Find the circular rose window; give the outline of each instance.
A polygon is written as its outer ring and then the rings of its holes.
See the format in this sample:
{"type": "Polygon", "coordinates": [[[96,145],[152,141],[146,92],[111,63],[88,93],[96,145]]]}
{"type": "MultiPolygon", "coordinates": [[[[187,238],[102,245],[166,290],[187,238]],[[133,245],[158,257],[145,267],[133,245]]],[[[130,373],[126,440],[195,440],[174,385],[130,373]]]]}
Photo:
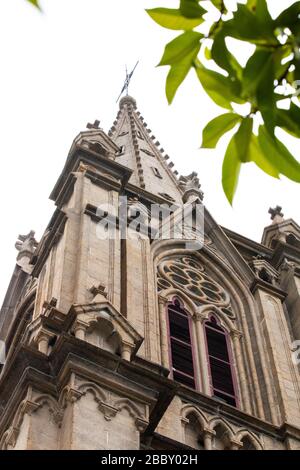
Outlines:
{"type": "Polygon", "coordinates": [[[203,266],[200,262],[190,257],[186,256],[162,261],[158,267],[158,287],[159,291],[165,290],[174,287],[182,291],[192,299],[196,305],[207,304],[212,304],[217,305],[220,307],[229,307],[230,303],[230,298],[226,291],[214,280],[206,274],[203,266]]]}

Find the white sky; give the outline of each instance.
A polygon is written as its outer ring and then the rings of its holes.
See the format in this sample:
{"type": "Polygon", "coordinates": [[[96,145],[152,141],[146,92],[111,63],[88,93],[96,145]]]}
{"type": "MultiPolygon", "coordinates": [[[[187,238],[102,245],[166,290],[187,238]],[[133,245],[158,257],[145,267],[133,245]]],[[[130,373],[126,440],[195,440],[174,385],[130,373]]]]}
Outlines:
{"type": "MultiPolygon", "coordinates": [[[[115,102],[123,84],[125,62],[131,68],[139,58],[140,63],[132,82],[130,93],[137,99],[138,107],[149,126],[173,161],[179,173],[187,174],[194,170],[198,172],[205,195],[205,204],[219,223],[242,234],[259,241],[264,227],[269,224],[268,208],[277,204],[282,205],[286,216],[300,222],[298,202],[300,186],[287,180],[276,181],[249,164],[244,168],[233,209],[227,203],[221,187],[221,166],[227,139],[223,140],[216,151],[199,150],[202,129],[208,121],[224,111],[213,104],[201,89],[192,72],[180,90],[172,106],[168,106],[164,93],[164,87],[167,68],[155,68],[162,54],[164,44],[176,36],[176,31],[164,30],[153,22],[143,9],[168,5],[177,7],[179,0],[42,0],[43,16],[23,0],[0,0],[0,55],[1,59],[0,114],[2,170],[2,179],[0,187],[2,226],[2,238],[0,248],[1,269],[0,286],[0,305],[15,264],[16,252],[14,245],[19,233],[25,234],[34,229],[39,240],[54,210],[54,204],[47,199],[63,166],[72,141],[79,131],[84,130],[88,121],[101,120],[101,126],[107,131],[115,118],[118,108],[115,102]]],[[[273,14],[294,2],[291,0],[270,0],[273,14]]],[[[295,156],[299,155],[299,143],[289,138],[288,143],[295,156]]]]}

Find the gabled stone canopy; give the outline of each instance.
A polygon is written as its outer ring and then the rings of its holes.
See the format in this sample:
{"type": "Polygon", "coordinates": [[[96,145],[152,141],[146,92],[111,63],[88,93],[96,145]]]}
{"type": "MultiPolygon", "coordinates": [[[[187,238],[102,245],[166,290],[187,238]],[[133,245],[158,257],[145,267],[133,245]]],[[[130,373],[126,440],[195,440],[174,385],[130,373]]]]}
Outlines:
{"type": "Polygon", "coordinates": [[[294,220],[290,219],[286,220],[282,218],[279,222],[271,225],[265,228],[262,239],[262,243],[270,248],[274,248],[274,243],[279,242],[291,244],[297,247],[297,245],[300,250],[300,228],[298,224],[294,220]]]}
{"type": "Polygon", "coordinates": [[[108,301],[102,301],[86,305],[76,305],[71,308],[71,313],[75,313],[76,317],[72,328],[77,338],[83,339],[89,343],[88,335],[89,331],[93,331],[97,325],[102,323],[99,334],[103,336],[102,347],[116,353],[119,347],[122,358],[129,360],[138,350],[143,340],[141,336],[124,316],[108,301]],[[104,328],[104,322],[108,327],[104,328]],[[104,333],[107,337],[103,337],[104,333]]]}
{"type": "Polygon", "coordinates": [[[76,147],[80,146],[87,149],[87,150],[91,150],[101,155],[110,159],[115,160],[116,156],[119,152],[119,148],[107,135],[102,129],[94,128],[80,133],[74,140],[69,153],[69,156],[71,156],[76,148],[76,147]]]}

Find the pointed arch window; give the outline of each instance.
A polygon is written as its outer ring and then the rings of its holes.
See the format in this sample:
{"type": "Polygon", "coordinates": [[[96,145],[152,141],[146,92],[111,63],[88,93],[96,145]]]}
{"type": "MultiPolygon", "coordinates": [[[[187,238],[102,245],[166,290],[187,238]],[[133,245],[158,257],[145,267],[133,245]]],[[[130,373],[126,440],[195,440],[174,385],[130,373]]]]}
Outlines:
{"type": "Polygon", "coordinates": [[[168,306],[167,315],[168,313],[169,344],[170,360],[173,379],[183,384],[195,389],[196,387],[195,372],[191,331],[190,319],[188,314],[182,306],[178,299],[174,299],[168,306]]]}
{"type": "Polygon", "coordinates": [[[235,377],[233,365],[233,360],[229,341],[228,334],[220,325],[215,317],[213,316],[204,323],[209,369],[212,392],[213,396],[233,406],[237,406],[238,403],[235,377]]]}

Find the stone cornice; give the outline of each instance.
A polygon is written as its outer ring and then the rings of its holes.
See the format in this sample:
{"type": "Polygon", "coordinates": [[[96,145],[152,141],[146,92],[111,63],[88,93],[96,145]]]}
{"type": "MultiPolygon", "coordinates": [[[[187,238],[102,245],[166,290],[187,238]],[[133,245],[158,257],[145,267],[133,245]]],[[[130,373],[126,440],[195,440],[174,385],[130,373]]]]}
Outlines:
{"type": "Polygon", "coordinates": [[[287,423],[285,423],[280,427],[279,432],[283,438],[284,439],[286,439],[290,437],[300,440],[300,428],[294,426],[287,423]]]}
{"type": "MultiPolygon", "coordinates": [[[[107,222],[109,219],[118,231],[120,225],[120,221],[119,217],[109,214],[101,216],[97,215],[97,207],[93,205],[89,204],[87,204],[87,205],[84,212],[86,215],[90,216],[93,221],[97,223],[106,218],[107,222]]],[[[139,233],[151,239],[157,232],[158,231],[150,227],[150,222],[149,220],[149,225],[144,225],[146,224],[139,223],[139,233]]],[[[126,221],[127,228],[132,220],[128,217],[126,221]]]]}
{"type": "Polygon", "coordinates": [[[297,248],[289,244],[280,242],[281,241],[277,241],[274,251],[273,257],[272,259],[272,263],[278,270],[283,261],[286,260],[297,263],[298,265],[300,262],[300,250],[297,248]]]}
{"type": "Polygon", "coordinates": [[[77,181],[77,177],[73,174],[75,173],[71,173],[66,176],[66,177],[64,185],[61,188],[59,194],[58,194],[55,202],[56,202],[57,207],[62,208],[64,204],[67,204],[73,192],[75,183],[77,181]]]}
{"type": "Polygon", "coordinates": [[[201,393],[181,385],[177,393],[182,400],[200,406],[202,411],[206,411],[215,415],[216,411],[222,417],[233,422],[239,426],[249,428],[254,431],[264,433],[273,437],[278,438],[280,434],[280,428],[266,421],[261,420],[238,409],[211,397],[209,397],[201,393]]]}
{"type": "Polygon", "coordinates": [[[282,222],[278,224],[272,224],[266,227],[265,226],[263,237],[264,240],[269,232],[278,231],[285,231],[285,229],[289,229],[291,227],[295,229],[295,231],[299,233],[300,235],[300,226],[292,219],[287,219],[282,222]]]}
{"type": "Polygon", "coordinates": [[[56,342],[50,355],[46,356],[34,348],[21,344],[16,349],[0,379],[0,403],[4,408],[0,420],[0,433],[4,432],[11,421],[13,415],[29,385],[34,386],[43,393],[50,393],[57,401],[64,387],[68,384],[71,374],[74,373],[90,381],[118,391],[126,396],[137,399],[150,405],[150,417],[149,426],[154,430],[175,395],[177,384],[166,378],[159,372],[160,368],[144,367],[141,363],[124,361],[119,356],[77,339],[67,333],[62,333],[56,342]]]}
{"type": "Polygon", "coordinates": [[[266,282],[259,278],[256,278],[252,284],[251,287],[251,291],[254,295],[258,290],[262,290],[278,298],[283,302],[286,298],[287,297],[287,293],[278,287],[275,286],[267,282],[266,282]]]}
{"type": "Polygon", "coordinates": [[[222,227],[224,231],[228,237],[231,241],[238,249],[243,248],[252,252],[253,256],[262,255],[267,259],[271,259],[273,251],[269,248],[264,245],[254,241],[237,233],[226,228],[222,227]]]}
{"type": "Polygon", "coordinates": [[[110,176],[104,180],[108,183],[109,178],[115,178],[115,180],[120,182],[122,188],[128,181],[133,171],[113,160],[101,155],[94,151],[86,148],[81,145],[77,144],[73,153],[71,153],[59,178],[53,190],[50,195],[50,199],[54,201],[57,205],[62,198],[62,192],[69,188],[65,186],[69,176],[69,175],[75,172],[79,169],[80,163],[87,164],[86,170],[91,172],[88,173],[90,177],[97,176],[99,181],[102,173],[110,176]],[[94,169],[94,171],[90,170],[89,165],[94,169]]]}
{"type": "Polygon", "coordinates": [[[144,201],[149,203],[158,204],[165,204],[169,206],[171,205],[174,206],[179,205],[175,203],[177,202],[172,203],[166,199],[165,199],[146,190],[130,183],[127,183],[125,187],[125,191],[127,191],[131,193],[131,195],[136,195],[140,197],[142,203],[144,199],[144,201]]]}
{"type": "Polygon", "coordinates": [[[104,188],[108,190],[114,190],[118,192],[122,190],[123,185],[121,180],[117,180],[117,178],[113,177],[112,176],[111,178],[109,174],[100,174],[96,172],[89,169],[85,172],[85,176],[95,185],[104,188]]]}
{"type": "MultiPolygon", "coordinates": [[[[153,443],[155,445],[157,443],[164,446],[162,448],[165,450],[172,450],[170,451],[179,450],[186,450],[190,451],[195,452],[195,449],[183,443],[162,435],[162,434],[155,432],[150,436],[149,437],[145,436],[142,436],[142,449],[147,450],[153,450],[153,443]]],[[[154,447],[155,450],[157,448],[155,447],[154,447]]]]}
{"type": "Polygon", "coordinates": [[[38,277],[39,274],[52,248],[59,240],[63,233],[66,221],[67,221],[67,215],[63,212],[57,208],[47,228],[31,261],[34,266],[32,273],[32,277],[38,277]]]}
{"type": "Polygon", "coordinates": [[[72,374],[81,378],[114,390],[137,400],[150,404],[150,415],[149,424],[144,432],[145,440],[152,436],[159,422],[173,398],[177,395],[185,402],[192,403],[209,413],[217,414],[239,426],[245,427],[255,432],[263,433],[277,439],[283,440],[289,437],[300,438],[300,430],[286,423],[279,427],[247,414],[242,411],[196,391],[180,385],[173,381],[164,377],[164,373],[159,366],[147,365],[147,361],[137,362],[128,362],[113,354],[90,344],[85,343],[65,333],[60,336],[48,358],[35,349],[20,343],[0,380],[0,404],[4,407],[0,420],[0,432],[4,432],[9,425],[17,408],[24,397],[29,386],[34,387],[43,393],[51,394],[58,402],[62,392],[69,382],[72,374]]]}

